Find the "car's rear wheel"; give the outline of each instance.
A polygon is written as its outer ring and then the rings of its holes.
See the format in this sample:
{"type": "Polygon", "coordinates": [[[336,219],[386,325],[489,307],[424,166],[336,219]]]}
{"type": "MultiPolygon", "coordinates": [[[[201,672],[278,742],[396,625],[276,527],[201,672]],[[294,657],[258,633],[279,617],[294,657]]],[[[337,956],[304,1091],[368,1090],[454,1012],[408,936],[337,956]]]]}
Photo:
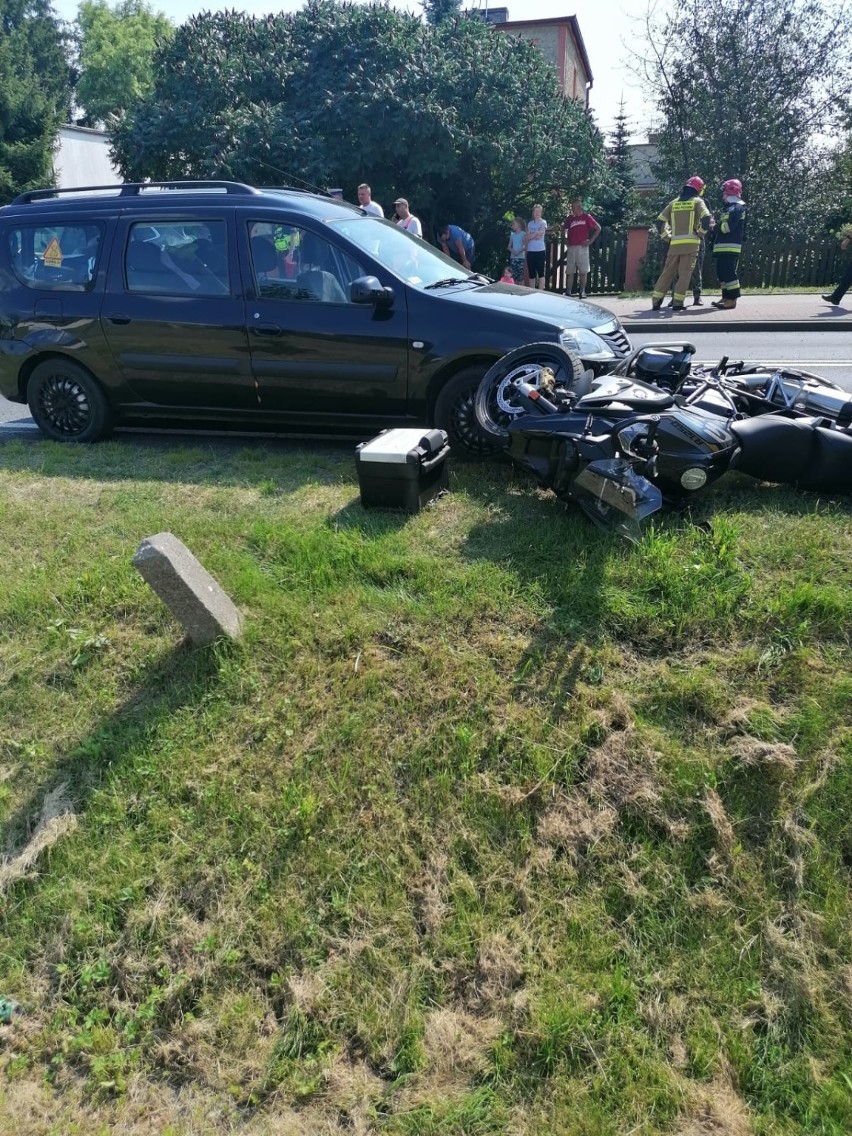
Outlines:
{"type": "Polygon", "coordinates": [[[30,376],[27,386],[27,401],[34,420],[44,435],[53,440],[78,443],[90,443],[106,437],[113,428],[113,415],[103,390],[91,374],[78,364],[61,358],[51,358],[37,365],[30,376]]]}
{"type": "Polygon", "coordinates": [[[476,418],[475,403],[476,391],[487,370],[486,365],[472,365],[460,371],[443,386],[436,400],[434,410],[434,424],[447,433],[451,447],[458,453],[477,458],[487,457],[499,452],[500,446],[482,430],[476,418]]]}

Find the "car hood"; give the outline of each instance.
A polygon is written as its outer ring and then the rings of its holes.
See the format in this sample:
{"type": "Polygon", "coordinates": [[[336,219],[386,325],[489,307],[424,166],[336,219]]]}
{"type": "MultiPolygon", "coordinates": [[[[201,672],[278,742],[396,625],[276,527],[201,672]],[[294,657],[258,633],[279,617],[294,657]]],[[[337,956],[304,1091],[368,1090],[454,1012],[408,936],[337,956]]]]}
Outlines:
{"type": "Polygon", "coordinates": [[[441,294],[443,299],[473,307],[504,311],[508,314],[536,319],[561,327],[599,328],[615,321],[613,313],[596,304],[572,299],[555,293],[508,284],[499,283],[483,286],[470,286],[463,282],[459,287],[444,289],[441,294]]]}

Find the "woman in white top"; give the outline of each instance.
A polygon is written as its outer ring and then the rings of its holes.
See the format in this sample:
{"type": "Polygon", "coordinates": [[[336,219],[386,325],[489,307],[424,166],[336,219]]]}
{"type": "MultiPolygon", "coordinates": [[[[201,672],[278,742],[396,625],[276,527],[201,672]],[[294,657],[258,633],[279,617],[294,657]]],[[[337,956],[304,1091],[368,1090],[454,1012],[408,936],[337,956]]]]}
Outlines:
{"type": "Polygon", "coordinates": [[[403,198],[399,198],[394,203],[397,216],[397,225],[403,228],[412,235],[422,238],[422,227],[418,218],[410,213],[407,199],[403,198]]]}
{"type": "Polygon", "coordinates": [[[526,242],[525,246],[528,272],[531,286],[540,289],[544,289],[545,263],[545,235],[548,227],[546,221],[542,219],[542,207],[539,203],[533,206],[532,219],[527,223],[526,242]]]}

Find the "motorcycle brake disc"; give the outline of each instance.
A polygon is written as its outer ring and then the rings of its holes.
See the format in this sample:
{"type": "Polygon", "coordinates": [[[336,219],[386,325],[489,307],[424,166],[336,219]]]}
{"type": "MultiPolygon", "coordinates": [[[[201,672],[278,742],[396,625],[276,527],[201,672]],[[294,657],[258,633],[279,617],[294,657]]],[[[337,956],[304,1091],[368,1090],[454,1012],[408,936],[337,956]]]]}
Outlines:
{"type": "Polygon", "coordinates": [[[514,417],[524,413],[524,408],[513,404],[507,398],[506,392],[508,388],[518,381],[526,382],[538,389],[540,385],[541,374],[543,369],[540,364],[524,364],[510,371],[499,383],[496,390],[496,401],[501,411],[505,414],[514,417]]]}

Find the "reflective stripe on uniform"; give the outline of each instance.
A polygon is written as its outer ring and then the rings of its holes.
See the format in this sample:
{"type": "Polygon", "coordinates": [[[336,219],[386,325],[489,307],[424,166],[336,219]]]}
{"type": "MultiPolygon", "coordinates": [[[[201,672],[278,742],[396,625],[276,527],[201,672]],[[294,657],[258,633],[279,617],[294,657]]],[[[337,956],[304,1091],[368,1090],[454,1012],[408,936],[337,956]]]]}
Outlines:
{"type": "Polygon", "coordinates": [[[716,243],[713,249],[714,255],[727,253],[730,254],[740,254],[742,249],[741,244],[724,244],[716,243]]]}

